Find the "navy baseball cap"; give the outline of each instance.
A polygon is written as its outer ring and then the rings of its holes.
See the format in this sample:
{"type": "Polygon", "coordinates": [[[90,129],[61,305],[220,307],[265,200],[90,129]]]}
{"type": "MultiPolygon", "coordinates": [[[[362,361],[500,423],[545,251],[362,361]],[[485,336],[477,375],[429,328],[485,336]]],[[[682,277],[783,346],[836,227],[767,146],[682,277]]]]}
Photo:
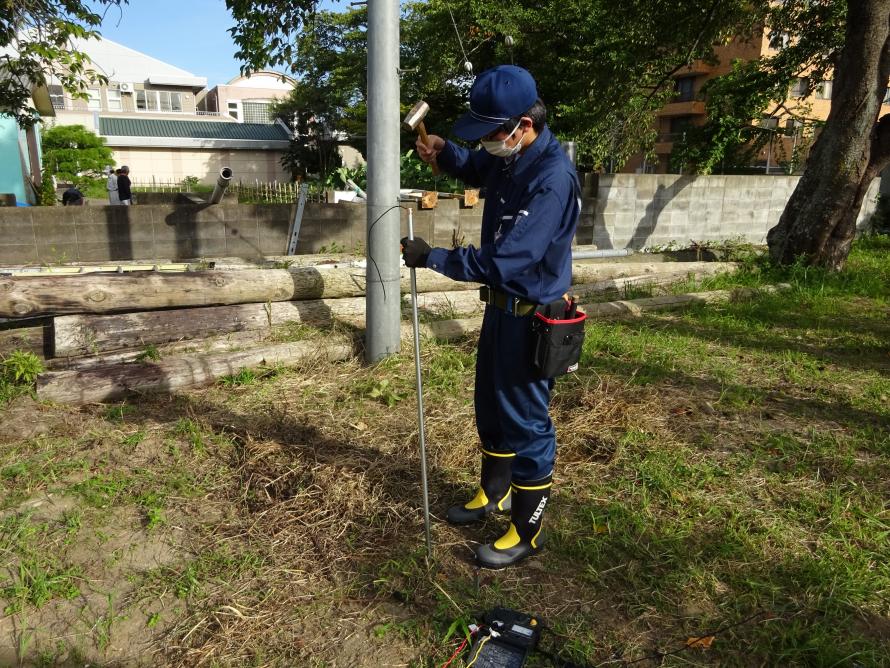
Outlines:
{"type": "Polygon", "coordinates": [[[538,99],[536,84],[530,73],[523,68],[511,65],[501,65],[478,74],[469,93],[470,110],[454,124],[453,131],[456,136],[469,141],[475,141],[492,132],[512,118],[528,111],[538,99]]]}

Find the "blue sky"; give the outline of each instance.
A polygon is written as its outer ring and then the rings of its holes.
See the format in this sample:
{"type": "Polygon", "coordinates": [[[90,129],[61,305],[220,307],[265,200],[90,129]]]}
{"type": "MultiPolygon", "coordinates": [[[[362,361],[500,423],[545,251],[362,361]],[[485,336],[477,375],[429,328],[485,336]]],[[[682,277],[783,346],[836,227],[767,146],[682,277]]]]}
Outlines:
{"type": "MultiPolygon", "coordinates": [[[[132,0],[120,9],[110,9],[100,29],[102,35],[116,42],[208,79],[208,87],[225,83],[239,74],[241,63],[234,58],[236,47],[227,30],[232,27],[233,21],[223,0],[132,0]]],[[[320,4],[329,8],[345,8],[345,2],[337,3],[326,0],[320,4]]]]}

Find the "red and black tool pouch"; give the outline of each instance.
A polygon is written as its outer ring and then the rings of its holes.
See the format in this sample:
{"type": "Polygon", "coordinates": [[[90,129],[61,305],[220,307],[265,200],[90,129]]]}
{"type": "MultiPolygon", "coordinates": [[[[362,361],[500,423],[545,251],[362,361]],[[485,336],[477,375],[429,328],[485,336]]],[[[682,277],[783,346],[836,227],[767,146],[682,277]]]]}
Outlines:
{"type": "Polygon", "coordinates": [[[532,362],[534,373],[540,378],[554,378],[577,370],[579,363],[584,339],[586,314],[578,310],[571,319],[559,319],[545,316],[539,309],[534,315],[532,321],[533,343],[533,358],[532,362]]]}

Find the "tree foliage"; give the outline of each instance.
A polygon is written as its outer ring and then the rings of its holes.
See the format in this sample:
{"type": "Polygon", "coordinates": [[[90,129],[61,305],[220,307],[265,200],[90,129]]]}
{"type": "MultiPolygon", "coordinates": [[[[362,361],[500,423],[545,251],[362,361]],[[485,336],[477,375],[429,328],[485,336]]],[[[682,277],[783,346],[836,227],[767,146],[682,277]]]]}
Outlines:
{"type": "MultiPolygon", "coordinates": [[[[831,78],[835,60],[844,43],[846,3],[835,0],[788,0],[781,3],[764,3],[763,23],[765,31],[775,44],[784,46],[756,60],[736,60],[728,74],[711,80],[702,91],[706,99],[707,123],[687,131],[685,141],[674,148],[673,159],[676,167],[708,174],[719,164],[748,165],[755,154],[780,131],[787,135],[797,133],[802,147],[808,148],[817,129],[823,125],[823,121],[812,117],[809,106],[802,102],[789,102],[789,89],[800,78],[803,91],[815,91],[831,78]],[[777,128],[757,122],[763,115],[776,119],[777,128]]],[[[799,156],[786,156],[793,165],[800,162],[799,156]]],[[[759,32],[752,36],[759,46],[761,36],[759,32]]]]}
{"type": "MultiPolygon", "coordinates": [[[[513,62],[530,70],[538,81],[541,96],[548,105],[550,126],[563,138],[578,141],[581,159],[591,167],[610,159],[618,163],[655,141],[651,115],[673,95],[672,74],[696,59],[712,57],[714,44],[753,30],[766,4],[742,0],[630,0],[618,4],[610,0],[519,0],[508,5],[490,0],[430,0],[403,5],[401,31],[402,102],[406,110],[419,98],[430,102],[429,131],[447,135],[451,123],[463,111],[472,76],[464,67],[468,60],[476,73],[495,65],[513,62]]],[[[281,64],[325,94],[315,97],[306,90],[296,92],[293,107],[331,104],[324,118],[338,119],[361,136],[364,118],[366,10],[360,9],[332,12],[317,11],[313,2],[277,0],[226,0],[236,22],[232,32],[248,71],[281,64]]]]}
{"type": "Polygon", "coordinates": [[[42,139],[43,159],[45,164],[56,176],[60,180],[77,184],[81,184],[100,176],[106,167],[114,164],[111,150],[105,144],[105,139],[97,135],[81,125],[53,126],[43,132],[42,139]]]}
{"type": "Polygon", "coordinates": [[[0,0],[0,108],[0,112],[13,116],[21,127],[28,127],[34,124],[36,111],[30,102],[32,87],[46,85],[53,76],[73,96],[85,97],[88,85],[106,81],[106,77],[90,67],[91,63],[86,54],[71,47],[72,38],[99,38],[96,29],[102,23],[103,15],[94,10],[98,7],[105,10],[125,4],[129,0],[0,0]]]}

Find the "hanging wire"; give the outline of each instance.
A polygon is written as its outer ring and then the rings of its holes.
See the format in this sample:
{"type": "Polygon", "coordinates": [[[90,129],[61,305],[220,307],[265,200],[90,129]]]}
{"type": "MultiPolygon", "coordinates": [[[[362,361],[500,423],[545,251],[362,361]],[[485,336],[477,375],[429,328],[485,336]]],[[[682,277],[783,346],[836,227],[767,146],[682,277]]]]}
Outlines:
{"type": "Polygon", "coordinates": [[[472,65],[469,60],[463,44],[457,24],[450,6],[450,4],[446,4],[458,41],[464,61],[464,67],[468,72],[472,73],[472,65]]]}

